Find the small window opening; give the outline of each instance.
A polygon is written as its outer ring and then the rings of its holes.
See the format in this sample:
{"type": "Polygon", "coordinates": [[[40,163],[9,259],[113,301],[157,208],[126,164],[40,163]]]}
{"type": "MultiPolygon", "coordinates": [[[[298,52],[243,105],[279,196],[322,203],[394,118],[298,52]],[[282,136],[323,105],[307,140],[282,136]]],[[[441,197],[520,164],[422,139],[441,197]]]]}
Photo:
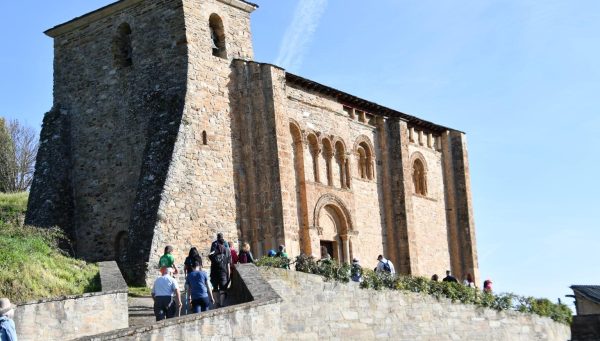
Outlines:
{"type": "Polygon", "coordinates": [[[132,48],[131,35],[132,31],[128,23],[123,23],[118,27],[116,36],[113,40],[113,53],[115,66],[120,67],[127,67],[133,65],[132,54],[133,50],[132,48]]]}
{"type": "Polygon", "coordinates": [[[202,134],[202,144],[204,145],[208,145],[208,140],[206,131],[203,131],[202,134]]]}
{"type": "Polygon", "coordinates": [[[222,20],[217,14],[212,14],[209,19],[210,33],[212,53],[214,57],[215,56],[222,58],[227,58],[225,36],[225,32],[222,20]]]}
{"type": "Polygon", "coordinates": [[[413,168],[413,181],[415,193],[419,195],[426,196],[427,194],[427,186],[426,173],[424,165],[421,160],[418,159],[414,161],[413,168]]]}

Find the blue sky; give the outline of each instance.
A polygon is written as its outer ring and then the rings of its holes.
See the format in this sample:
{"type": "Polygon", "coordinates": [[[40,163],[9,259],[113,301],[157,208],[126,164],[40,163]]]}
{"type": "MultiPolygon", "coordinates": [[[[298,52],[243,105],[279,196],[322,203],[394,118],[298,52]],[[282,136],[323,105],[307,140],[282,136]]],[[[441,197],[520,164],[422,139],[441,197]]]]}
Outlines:
{"type": "MultiPolygon", "coordinates": [[[[389,0],[367,1],[345,0],[277,0],[255,0],[262,6],[253,15],[253,32],[256,60],[280,64],[295,73],[413,115],[464,131],[468,134],[470,163],[481,277],[494,279],[496,291],[507,291],[556,299],[570,293],[569,284],[600,284],[600,207],[598,175],[600,171],[600,117],[598,113],[600,93],[600,2],[596,0],[563,1],[509,0],[389,0]]],[[[52,40],[41,33],[46,29],[111,2],[104,0],[0,1],[0,43],[3,48],[0,57],[0,115],[18,118],[39,129],[44,112],[52,106],[52,40]]]]}

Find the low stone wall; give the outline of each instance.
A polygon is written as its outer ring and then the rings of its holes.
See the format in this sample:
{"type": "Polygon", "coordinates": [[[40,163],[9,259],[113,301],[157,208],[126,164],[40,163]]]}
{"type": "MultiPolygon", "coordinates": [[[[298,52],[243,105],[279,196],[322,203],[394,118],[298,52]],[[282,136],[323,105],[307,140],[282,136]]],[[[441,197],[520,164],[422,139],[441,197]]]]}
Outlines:
{"type": "Polygon", "coordinates": [[[564,341],[570,338],[569,326],[557,323],[547,318],[510,311],[502,312],[452,302],[446,299],[439,300],[426,295],[387,290],[380,291],[360,289],[357,283],[342,284],[326,282],[319,276],[270,268],[261,268],[260,272],[284,300],[281,306],[281,329],[287,339],[361,339],[366,340],[380,338],[399,340],[504,340],[508,341],[521,340],[549,340],[564,341]]]}
{"type": "Polygon", "coordinates": [[[281,298],[277,294],[263,278],[253,265],[240,265],[232,278],[232,286],[235,303],[239,303],[239,300],[250,301],[228,307],[192,315],[161,321],[149,326],[126,329],[94,336],[80,338],[79,341],[95,341],[118,340],[132,341],[151,340],[195,340],[208,339],[215,340],[248,339],[273,340],[278,339],[283,333],[279,327],[281,298]]]}
{"type": "Polygon", "coordinates": [[[102,292],[85,294],[78,296],[71,296],[26,303],[18,306],[15,313],[15,320],[18,335],[20,340],[68,340],[87,335],[91,335],[117,329],[128,327],[128,311],[127,298],[128,288],[115,262],[104,262],[99,264],[102,288],[102,292]]]}
{"type": "Polygon", "coordinates": [[[600,340],[600,314],[595,314],[593,315],[579,315],[575,316],[571,327],[572,335],[572,341],[596,341],[600,340]]]}
{"type": "Polygon", "coordinates": [[[436,340],[507,340],[538,340],[567,341],[570,336],[569,327],[555,322],[550,319],[514,312],[500,312],[433,298],[425,295],[386,290],[380,291],[360,289],[356,283],[343,284],[323,281],[322,277],[282,269],[266,268],[257,269],[254,265],[237,266],[237,273],[232,282],[235,297],[252,301],[221,309],[159,322],[150,326],[128,329],[79,339],[94,341],[119,340],[139,341],[146,340],[221,340],[238,339],[281,340],[351,339],[436,340]]]}

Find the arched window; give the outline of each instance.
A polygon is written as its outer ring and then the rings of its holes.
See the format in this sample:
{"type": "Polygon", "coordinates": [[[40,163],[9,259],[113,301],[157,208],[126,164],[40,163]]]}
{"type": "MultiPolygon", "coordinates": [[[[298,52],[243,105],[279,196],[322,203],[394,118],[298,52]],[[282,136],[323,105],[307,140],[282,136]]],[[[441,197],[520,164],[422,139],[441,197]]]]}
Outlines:
{"type": "Polygon", "coordinates": [[[202,134],[202,144],[204,145],[208,145],[208,140],[206,131],[203,131],[202,134]]]}
{"type": "Polygon", "coordinates": [[[360,178],[370,180],[374,179],[373,155],[373,151],[368,143],[363,141],[358,144],[358,146],[356,150],[358,158],[358,169],[360,178]]]}
{"type": "Polygon", "coordinates": [[[332,162],[333,154],[333,149],[331,143],[329,139],[326,138],[322,140],[323,146],[323,156],[325,160],[326,171],[327,177],[327,185],[332,186],[333,186],[332,162]]]}
{"type": "Polygon", "coordinates": [[[227,58],[225,36],[225,32],[222,20],[218,15],[213,13],[210,17],[209,20],[210,33],[212,53],[214,57],[215,56],[222,58],[227,58]]]}
{"type": "Polygon", "coordinates": [[[114,62],[115,66],[120,67],[127,67],[133,64],[132,56],[131,29],[128,23],[123,23],[118,27],[117,32],[113,40],[113,50],[114,62]]]}
{"type": "Polygon", "coordinates": [[[423,163],[420,159],[416,159],[413,164],[413,181],[415,194],[426,196],[427,194],[427,178],[426,171],[425,167],[423,163]]]}
{"type": "Polygon", "coordinates": [[[319,160],[319,151],[320,153],[317,137],[313,134],[309,134],[308,137],[309,149],[311,156],[312,160],[313,178],[315,182],[320,182],[319,169],[318,158],[319,160]]]}

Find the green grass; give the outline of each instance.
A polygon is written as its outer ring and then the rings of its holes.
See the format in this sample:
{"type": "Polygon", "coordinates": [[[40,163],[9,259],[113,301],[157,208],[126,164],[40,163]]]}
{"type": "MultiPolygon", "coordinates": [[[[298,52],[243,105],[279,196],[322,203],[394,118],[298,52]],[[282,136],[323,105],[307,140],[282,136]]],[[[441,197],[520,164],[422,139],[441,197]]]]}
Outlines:
{"type": "Polygon", "coordinates": [[[64,237],[60,231],[18,226],[16,217],[23,216],[27,205],[27,193],[16,194],[0,194],[0,297],[7,297],[12,301],[20,303],[33,300],[98,291],[100,287],[99,271],[97,265],[84,262],[67,256],[57,247],[57,241],[64,237]]]}
{"type": "Polygon", "coordinates": [[[21,220],[24,216],[27,208],[27,204],[28,198],[29,193],[25,192],[21,192],[17,193],[0,193],[0,222],[9,223],[16,223],[21,220]]]}
{"type": "Polygon", "coordinates": [[[150,297],[151,295],[151,289],[147,287],[136,287],[130,286],[129,289],[129,296],[132,297],[150,297]]]}

